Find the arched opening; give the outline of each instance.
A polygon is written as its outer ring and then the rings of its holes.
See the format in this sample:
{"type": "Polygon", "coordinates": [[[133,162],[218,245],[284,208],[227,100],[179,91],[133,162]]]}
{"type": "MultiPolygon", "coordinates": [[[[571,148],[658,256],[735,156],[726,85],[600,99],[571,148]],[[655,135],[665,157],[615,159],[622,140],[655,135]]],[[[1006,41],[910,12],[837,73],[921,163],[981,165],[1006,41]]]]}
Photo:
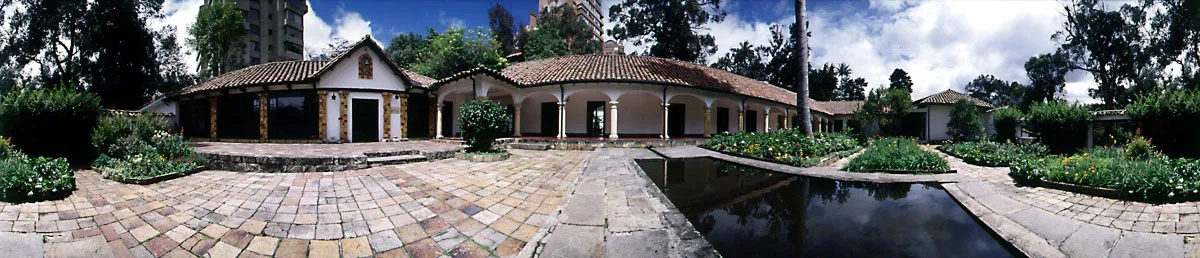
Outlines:
{"type": "Polygon", "coordinates": [[[705,126],[705,111],[707,104],[703,100],[696,96],[688,94],[681,94],[670,97],[669,101],[670,105],[667,117],[668,121],[668,135],[673,138],[686,137],[703,137],[705,126]]]}
{"type": "Polygon", "coordinates": [[[645,91],[634,91],[621,95],[618,100],[618,133],[620,137],[657,138],[663,133],[662,128],[663,123],[662,100],[661,96],[645,91]]]}
{"type": "Polygon", "coordinates": [[[520,111],[520,130],[522,136],[540,136],[553,137],[558,133],[557,129],[558,115],[558,98],[550,93],[542,92],[538,92],[524,97],[520,100],[521,106],[520,111]]]}

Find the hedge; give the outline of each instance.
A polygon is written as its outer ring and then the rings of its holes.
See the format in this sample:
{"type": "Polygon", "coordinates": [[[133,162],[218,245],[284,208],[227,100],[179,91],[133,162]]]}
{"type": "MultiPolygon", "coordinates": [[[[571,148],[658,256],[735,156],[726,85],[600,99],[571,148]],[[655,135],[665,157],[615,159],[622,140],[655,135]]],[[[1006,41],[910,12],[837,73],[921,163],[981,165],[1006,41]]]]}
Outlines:
{"type": "Polygon", "coordinates": [[[0,135],[8,137],[16,148],[31,156],[48,157],[65,157],[73,164],[78,165],[87,164],[96,154],[90,143],[91,132],[97,122],[96,117],[101,109],[99,97],[92,94],[79,92],[69,89],[23,89],[14,91],[0,97],[0,135]]]}

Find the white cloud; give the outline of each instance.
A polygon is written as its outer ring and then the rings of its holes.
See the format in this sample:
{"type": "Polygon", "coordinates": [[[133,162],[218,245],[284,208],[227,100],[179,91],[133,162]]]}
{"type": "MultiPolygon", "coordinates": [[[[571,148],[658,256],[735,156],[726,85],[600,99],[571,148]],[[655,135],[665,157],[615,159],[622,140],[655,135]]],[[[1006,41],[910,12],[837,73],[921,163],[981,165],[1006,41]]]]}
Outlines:
{"type": "Polygon", "coordinates": [[[185,49],[183,60],[187,65],[190,71],[195,72],[198,68],[198,64],[195,52],[185,44],[189,36],[188,30],[195,21],[200,8],[204,2],[203,0],[168,0],[163,3],[162,11],[165,16],[160,20],[155,20],[149,21],[150,27],[154,29],[160,29],[166,26],[171,26],[175,27],[175,34],[178,42],[185,49]]]}
{"type": "Polygon", "coordinates": [[[459,29],[465,28],[465,21],[459,18],[446,15],[445,11],[440,11],[438,18],[438,22],[444,26],[447,26],[448,28],[459,29]]]}
{"type": "MultiPolygon", "coordinates": [[[[1049,37],[1062,26],[1062,3],[1051,1],[920,1],[882,0],[870,2],[869,10],[851,9],[845,6],[818,9],[808,8],[809,30],[813,36],[810,41],[812,52],[811,64],[818,65],[825,63],[847,63],[853,68],[856,76],[866,78],[872,87],[884,86],[893,69],[900,68],[908,72],[915,82],[913,97],[924,96],[950,88],[961,91],[970,80],[981,74],[991,74],[1008,81],[1028,82],[1023,65],[1030,57],[1054,51],[1058,45],[1049,37]]],[[[730,13],[725,21],[708,25],[711,34],[717,37],[718,53],[708,60],[712,62],[742,41],[760,45],[766,45],[770,36],[769,26],[773,23],[785,26],[794,22],[794,18],[788,17],[775,21],[748,21],[742,18],[747,14],[730,13]]],[[[1064,96],[1068,99],[1086,102],[1098,102],[1087,96],[1087,89],[1096,86],[1090,75],[1083,74],[1069,76],[1064,96]]],[[[628,52],[645,49],[625,42],[628,52]]],[[[612,28],[612,22],[606,22],[606,29],[612,28]]],[[[605,2],[605,10],[614,3],[605,2]]],[[[790,0],[784,8],[791,9],[790,0]]]]}
{"type": "MultiPolygon", "coordinates": [[[[329,44],[334,42],[339,39],[343,39],[354,43],[366,35],[372,34],[371,22],[364,19],[360,13],[348,11],[339,6],[335,13],[334,23],[331,25],[313,11],[311,3],[309,3],[309,12],[303,16],[305,26],[304,37],[306,52],[311,51],[320,51],[328,48],[329,44]]],[[[378,42],[378,39],[372,38],[378,42]]]]}

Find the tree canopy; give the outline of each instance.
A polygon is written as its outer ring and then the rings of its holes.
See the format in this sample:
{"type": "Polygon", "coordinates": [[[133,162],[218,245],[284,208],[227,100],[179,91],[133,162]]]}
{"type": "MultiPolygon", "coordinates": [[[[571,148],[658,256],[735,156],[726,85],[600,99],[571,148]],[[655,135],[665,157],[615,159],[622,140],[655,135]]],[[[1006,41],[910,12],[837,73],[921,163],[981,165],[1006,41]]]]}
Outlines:
{"type": "Polygon", "coordinates": [[[190,37],[187,42],[197,54],[200,70],[200,77],[208,78],[238,69],[245,64],[241,54],[245,51],[244,42],[247,32],[247,27],[242,13],[232,1],[216,1],[205,5],[201,7],[195,23],[190,28],[190,37]]]}
{"type": "Polygon", "coordinates": [[[476,30],[450,29],[445,32],[430,36],[421,47],[415,63],[410,66],[411,71],[434,78],[443,78],[451,76],[455,73],[472,69],[478,67],[484,67],[499,70],[507,65],[507,60],[500,55],[497,41],[487,32],[476,30]]]}
{"type": "Polygon", "coordinates": [[[511,54],[517,52],[515,41],[515,32],[517,29],[514,24],[514,19],[512,15],[508,10],[498,3],[492,6],[488,11],[489,26],[495,39],[499,44],[500,49],[504,55],[511,54]]]}
{"type": "Polygon", "coordinates": [[[715,37],[704,32],[705,24],[721,22],[727,15],[721,8],[721,0],[625,0],[620,3],[612,6],[609,12],[611,22],[616,25],[608,32],[615,40],[632,42],[636,46],[649,45],[646,55],[704,64],[706,57],[716,52],[715,37]]]}
{"type": "Polygon", "coordinates": [[[1026,89],[1024,86],[1016,82],[1008,82],[1000,79],[988,74],[981,74],[966,85],[965,89],[969,96],[986,101],[997,106],[1018,106],[1022,103],[1026,89]]]}
{"type": "Polygon", "coordinates": [[[892,89],[903,89],[911,94],[913,90],[913,82],[911,78],[907,72],[897,67],[889,77],[889,87],[892,89]]]}
{"type": "Polygon", "coordinates": [[[1022,106],[1027,107],[1032,103],[1036,103],[1052,101],[1056,100],[1056,95],[1064,90],[1065,82],[1065,76],[1070,69],[1066,55],[1062,51],[1052,53],[1044,54],[1032,57],[1024,64],[1026,74],[1030,81],[1029,89],[1025,91],[1025,100],[1022,106]]]}
{"type": "Polygon", "coordinates": [[[1052,38],[1061,41],[1061,48],[1067,56],[1071,68],[1090,72],[1098,84],[1098,88],[1089,90],[1089,95],[1102,100],[1107,108],[1117,108],[1128,102],[1125,85],[1137,78],[1140,68],[1149,64],[1149,57],[1141,52],[1146,48],[1141,28],[1145,21],[1145,13],[1140,7],[1124,4],[1119,11],[1108,11],[1096,0],[1079,0],[1065,7],[1066,13],[1066,20],[1062,31],[1057,32],[1052,38]]]}
{"type": "Polygon", "coordinates": [[[421,35],[410,32],[408,33],[400,33],[395,35],[388,44],[385,51],[390,59],[403,69],[411,69],[412,66],[417,63],[421,50],[428,38],[436,37],[438,33],[430,28],[428,35],[421,35]]]}
{"type": "Polygon", "coordinates": [[[527,60],[536,60],[560,56],[565,56],[570,54],[567,45],[559,35],[557,24],[543,24],[537,29],[530,32],[527,38],[528,42],[526,44],[523,54],[527,60]]]}

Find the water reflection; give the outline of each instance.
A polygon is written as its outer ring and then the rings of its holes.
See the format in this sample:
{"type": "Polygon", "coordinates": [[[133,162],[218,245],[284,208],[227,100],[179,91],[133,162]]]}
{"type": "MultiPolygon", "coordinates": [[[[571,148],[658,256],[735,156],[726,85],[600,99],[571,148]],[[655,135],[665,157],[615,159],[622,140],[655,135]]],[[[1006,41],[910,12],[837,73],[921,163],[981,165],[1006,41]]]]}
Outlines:
{"type": "Polygon", "coordinates": [[[767,172],[758,169],[706,158],[667,160],[638,160],[639,164],[652,180],[724,257],[1009,257],[1013,255],[1004,247],[937,185],[897,183],[885,184],[850,182],[803,177],[767,172]]]}

